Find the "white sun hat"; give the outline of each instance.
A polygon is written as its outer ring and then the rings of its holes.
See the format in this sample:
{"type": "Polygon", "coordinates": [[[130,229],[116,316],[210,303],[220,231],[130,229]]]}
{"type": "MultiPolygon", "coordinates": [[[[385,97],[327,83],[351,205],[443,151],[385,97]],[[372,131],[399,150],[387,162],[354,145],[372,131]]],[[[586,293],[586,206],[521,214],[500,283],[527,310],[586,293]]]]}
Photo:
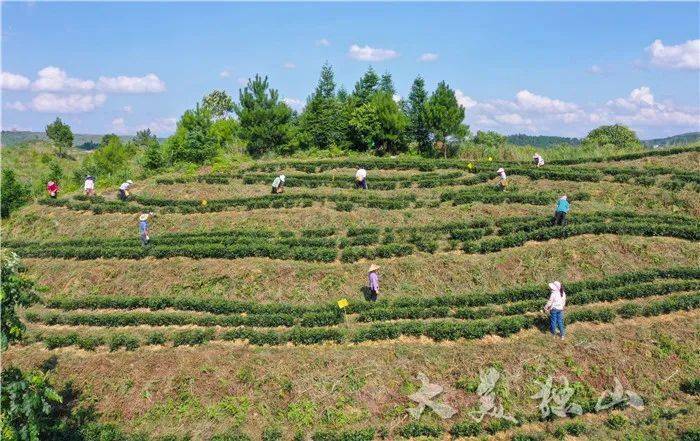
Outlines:
{"type": "Polygon", "coordinates": [[[499,168],[497,171],[497,173],[502,173],[506,171],[502,168],[499,168]]]}
{"type": "Polygon", "coordinates": [[[369,267],[368,272],[372,272],[376,271],[381,268],[377,265],[375,264],[373,264],[369,267]]]}
{"type": "Polygon", "coordinates": [[[560,292],[561,288],[561,284],[559,281],[555,281],[548,284],[551,290],[555,291],[560,292]]]}
{"type": "Polygon", "coordinates": [[[145,221],[149,218],[149,214],[143,213],[145,214],[141,214],[139,218],[140,221],[145,221]]]}
{"type": "Polygon", "coordinates": [[[126,183],[131,184],[129,185],[133,184],[133,181],[132,180],[127,180],[126,183]]]}
{"type": "Polygon", "coordinates": [[[286,178],[285,175],[280,175],[280,179],[283,183],[284,182],[286,178]]]}

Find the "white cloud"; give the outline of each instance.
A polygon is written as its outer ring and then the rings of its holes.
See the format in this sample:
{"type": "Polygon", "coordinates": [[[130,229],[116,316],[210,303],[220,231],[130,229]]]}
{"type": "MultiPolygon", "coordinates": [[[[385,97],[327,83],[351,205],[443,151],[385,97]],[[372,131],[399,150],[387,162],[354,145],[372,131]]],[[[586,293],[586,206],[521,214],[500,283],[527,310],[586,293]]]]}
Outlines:
{"type": "Polygon", "coordinates": [[[159,93],[166,90],[165,84],[156,74],[150,73],[142,77],[130,77],[126,76],[110,77],[100,77],[97,84],[97,88],[102,91],[118,93],[159,93]]]}
{"type": "Polygon", "coordinates": [[[172,134],[176,130],[177,124],[177,118],[173,117],[166,117],[164,118],[159,118],[152,121],[147,124],[139,125],[133,132],[150,128],[153,133],[159,136],[166,136],[172,134]]]}
{"type": "Polygon", "coordinates": [[[24,90],[28,88],[30,84],[30,80],[27,78],[21,75],[8,72],[2,72],[0,78],[1,88],[4,90],[24,90]]]}
{"type": "Polygon", "coordinates": [[[495,116],[496,121],[512,125],[527,125],[532,124],[532,121],[520,115],[515,113],[509,114],[503,114],[495,116]]]}
{"type": "Polygon", "coordinates": [[[50,93],[41,93],[33,98],[31,105],[32,109],[39,112],[58,113],[75,113],[90,112],[103,105],[107,97],[103,94],[90,95],[74,94],[63,96],[50,93]]]}
{"type": "Polygon", "coordinates": [[[434,53],[423,53],[419,58],[418,60],[422,62],[430,62],[435,61],[439,58],[438,54],[434,53]]]}
{"type": "Polygon", "coordinates": [[[456,89],[455,94],[458,104],[468,110],[476,106],[477,102],[468,96],[465,95],[460,89],[456,89]]]}
{"type": "Polygon", "coordinates": [[[74,78],[69,77],[65,71],[55,66],[49,66],[42,69],[38,73],[38,77],[31,86],[33,90],[38,91],[59,92],[57,91],[88,91],[94,89],[95,85],[94,81],[74,78]]]}
{"type": "Polygon", "coordinates": [[[350,58],[361,61],[381,61],[395,58],[399,56],[399,53],[391,49],[373,48],[367,45],[361,47],[360,45],[354,44],[349,49],[349,54],[350,58]]]}
{"type": "Polygon", "coordinates": [[[229,70],[225,69],[226,70],[221,71],[219,75],[220,75],[221,78],[226,78],[230,77],[231,73],[229,70]]]}
{"type": "Polygon", "coordinates": [[[588,69],[588,73],[595,75],[599,75],[603,73],[603,69],[599,66],[594,64],[588,69]]]}
{"type": "Polygon", "coordinates": [[[294,98],[289,97],[285,97],[282,101],[288,105],[290,107],[298,110],[302,108],[304,106],[304,102],[301,100],[294,98]]]}
{"type": "Polygon", "coordinates": [[[286,69],[292,69],[296,68],[296,65],[294,63],[290,62],[285,62],[282,67],[286,69]]]}
{"type": "Polygon", "coordinates": [[[127,130],[124,118],[119,117],[112,120],[112,131],[119,134],[125,134],[129,133],[128,128],[127,130]]]}
{"type": "Polygon", "coordinates": [[[246,85],[248,80],[248,79],[243,77],[239,77],[238,79],[237,77],[237,83],[241,85],[246,85]]]}
{"type": "Polygon", "coordinates": [[[402,98],[401,95],[397,94],[393,94],[392,97],[393,101],[397,103],[400,102],[402,98]]]}
{"type": "Polygon", "coordinates": [[[331,45],[330,41],[329,40],[325,38],[321,38],[315,42],[316,46],[320,46],[327,47],[331,45]]]}
{"type": "Polygon", "coordinates": [[[132,106],[128,105],[127,105],[123,107],[122,110],[127,113],[131,113],[133,109],[132,110],[132,106]]]}
{"type": "Polygon", "coordinates": [[[679,69],[700,70],[700,39],[693,40],[689,40],[682,44],[665,46],[661,40],[658,39],[645,49],[650,55],[651,64],[659,67],[671,69],[679,69]]]}
{"type": "Polygon", "coordinates": [[[700,129],[700,109],[683,108],[677,106],[671,102],[658,103],[649,87],[643,86],[632,90],[627,98],[617,98],[606,103],[607,108],[600,112],[605,117],[610,120],[630,125],[634,127],[654,127],[679,126],[694,130],[700,129]]]}
{"type": "Polygon", "coordinates": [[[574,104],[551,98],[535,94],[527,90],[521,90],[516,95],[516,102],[519,107],[523,109],[547,113],[558,113],[575,111],[579,108],[574,104]]]}
{"type": "Polygon", "coordinates": [[[23,103],[19,101],[14,101],[16,102],[5,103],[5,108],[14,110],[22,112],[27,110],[27,106],[23,103]]]}

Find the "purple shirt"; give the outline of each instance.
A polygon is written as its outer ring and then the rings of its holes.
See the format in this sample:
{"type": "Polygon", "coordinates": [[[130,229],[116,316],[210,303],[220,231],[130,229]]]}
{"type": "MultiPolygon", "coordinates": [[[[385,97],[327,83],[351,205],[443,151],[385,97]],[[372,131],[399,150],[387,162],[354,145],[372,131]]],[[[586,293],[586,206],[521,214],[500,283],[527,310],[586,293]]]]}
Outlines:
{"type": "Polygon", "coordinates": [[[369,285],[371,290],[375,292],[379,290],[379,283],[378,276],[376,272],[372,272],[370,273],[369,274],[369,285]]]}

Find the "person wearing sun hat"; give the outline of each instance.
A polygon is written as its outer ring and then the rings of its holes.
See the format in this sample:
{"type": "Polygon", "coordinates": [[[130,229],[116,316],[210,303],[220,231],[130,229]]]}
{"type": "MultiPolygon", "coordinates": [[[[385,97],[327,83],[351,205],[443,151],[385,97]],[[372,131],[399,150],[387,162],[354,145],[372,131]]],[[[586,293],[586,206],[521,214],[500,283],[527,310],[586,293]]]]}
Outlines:
{"type": "Polygon", "coordinates": [[[562,195],[559,199],[556,206],[555,212],[554,225],[567,226],[567,221],[566,216],[569,210],[570,206],[568,200],[567,195],[562,195]]]}
{"type": "Polygon", "coordinates": [[[544,165],[544,161],[542,157],[539,153],[535,153],[535,154],[533,157],[533,163],[538,167],[540,167],[544,165]]]}
{"type": "Polygon", "coordinates": [[[94,196],[95,194],[95,179],[93,176],[89,175],[85,177],[84,188],[84,192],[86,196],[94,196]]]}
{"type": "Polygon", "coordinates": [[[368,270],[368,274],[370,294],[370,301],[376,301],[379,291],[379,277],[377,272],[380,268],[377,264],[372,264],[368,270]]]}
{"type": "Polygon", "coordinates": [[[150,216],[155,213],[150,212],[148,213],[142,213],[139,218],[139,233],[141,242],[144,247],[149,243],[150,239],[149,234],[149,227],[148,220],[150,216]]]}
{"type": "Polygon", "coordinates": [[[119,188],[119,199],[123,201],[126,201],[130,195],[129,190],[132,185],[133,185],[133,181],[131,180],[127,180],[127,181],[121,184],[119,188]]]}
{"type": "Polygon", "coordinates": [[[355,180],[355,188],[367,189],[366,176],[367,178],[367,172],[365,169],[361,168],[356,171],[355,180]]]}
{"type": "Polygon", "coordinates": [[[505,191],[507,184],[507,177],[504,168],[498,168],[497,173],[500,179],[498,184],[501,191],[505,191]]]}
{"type": "Polygon", "coordinates": [[[283,192],[284,190],[284,186],[286,179],[285,175],[278,175],[274,180],[272,184],[272,194],[278,194],[283,192]]]}
{"type": "Polygon", "coordinates": [[[552,335],[556,335],[558,329],[561,340],[563,340],[565,335],[564,318],[564,310],[566,302],[566,294],[563,285],[558,280],[553,282],[549,283],[550,293],[550,297],[544,308],[545,312],[550,314],[550,331],[552,335]]]}

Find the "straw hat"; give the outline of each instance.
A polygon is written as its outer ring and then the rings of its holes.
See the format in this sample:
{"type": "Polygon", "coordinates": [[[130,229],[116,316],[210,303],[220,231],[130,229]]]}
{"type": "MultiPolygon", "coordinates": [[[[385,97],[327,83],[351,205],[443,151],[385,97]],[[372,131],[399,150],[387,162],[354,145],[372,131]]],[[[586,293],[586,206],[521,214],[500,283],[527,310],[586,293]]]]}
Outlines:
{"type": "Polygon", "coordinates": [[[566,200],[568,199],[567,196],[568,195],[564,195],[559,198],[562,200],[566,200]]]}
{"type": "Polygon", "coordinates": [[[506,171],[502,168],[499,168],[497,171],[497,173],[501,173],[506,171]]]}
{"type": "Polygon", "coordinates": [[[375,264],[373,264],[369,267],[368,272],[372,272],[376,271],[381,268],[377,265],[375,264]]]}
{"type": "Polygon", "coordinates": [[[548,284],[551,290],[559,292],[561,289],[561,284],[559,281],[555,281],[548,284]]]}
{"type": "Polygon", "coordinates": [[[125,182],[131,185],[133,184],[133,181],[132,180],[128,180],[125,182]]]}
{"type": "Polygon", "coordinates": [[[145,214],[141,214],[139,218],[140,221],[146,221],[148,219],[149,215],[144,213],[145,214]]]}

